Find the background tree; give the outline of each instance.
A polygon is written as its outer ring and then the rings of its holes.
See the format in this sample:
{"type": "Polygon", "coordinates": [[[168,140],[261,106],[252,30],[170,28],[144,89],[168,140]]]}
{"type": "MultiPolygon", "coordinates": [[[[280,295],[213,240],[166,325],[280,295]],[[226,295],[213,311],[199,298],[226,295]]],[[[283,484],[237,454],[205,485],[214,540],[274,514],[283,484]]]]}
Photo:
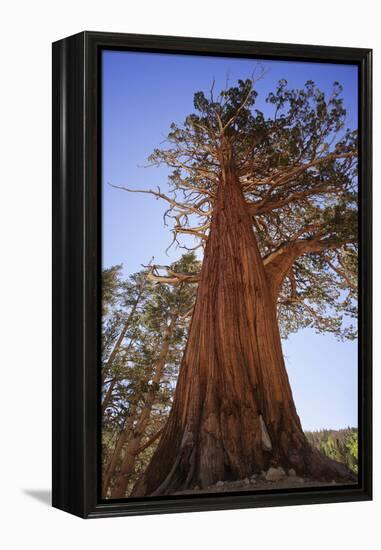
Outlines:
{"type": "MultiPolygon", "coordinates": [[[[103,497],[124,498],[138,474],[146,465],[152,453],[151,447],[156,443],[168,413],[189,322],[190,312],[194,304],[195,294],[194,285],[179,284],[173,287],[158,286],[150,282],[151,267],[133,275],[126,281],[121,280],[120,266],[103,271],[104,295],[108,295],[108,282],[112,281],[111,303],[113,307],[104,319],[104,334],[108,341],[103,363],[105,386],[103,403],[109,398],[103,409],[103,497]],[[114,353],[118,342],[118,351],[114,353]]],[[[199,264],[193,253],[187,253],[171,267],[176,270],[190,273],[199,270],[199,264]]]]}
{"type": "Polygon", "coordinates": [[[103,337],[102,348],[102,410],[105,411],[109,406],[118,381],[124,376],[124,364],[130,350],[137,338],[138,332],[137,320],[143,304],[147,296],[147,286],[149,271],[140,272],[131,276],[129,281],[121,281],[121,275],[122,265],[117,265],[103,271],[102,276],[102,294],[103,322],[102,333],[103,337]]]}
{"type": "MultiPolygon", "coordinates": [[[[284,79],[266,99],[274,113],[268,117],[254,107],[257,94],[251,78],[214,96],[213,86],[208,99],[201,91],[194,95],[195,113],[188,116],[181,127],[172,123],[166,146],[151,155],[152,164],[164,164],[172,168],[167,194],[158,189],[143,191],[166,201],[169,206],[166,216],[174,219],[173,240],[178,243],[179,234],[197,237],[204,253],[195,307],[170,417],[150,465],[134,488],[133,495],[157,495],[183,489],[195,484],[205,487],[219,480],[240,479],[268,466],[279,464],[320,479],[351,477],[347,469],[312,450],[303,432],[295,408],[282,354],[279,325],[284,335],[308,325],[319,331],[330,331],[341,337],[354,338],[356,329],[343,320],[356,314],[357,250],[357,131],[345,128],[345,112],[339,83],[334,84],[329,98],[310,81],[301,90],[289,90],[284,79]]],[[[159,281],[175,282],[183,277],[166,268],[153,266],[152,274],[159,281]]]]}

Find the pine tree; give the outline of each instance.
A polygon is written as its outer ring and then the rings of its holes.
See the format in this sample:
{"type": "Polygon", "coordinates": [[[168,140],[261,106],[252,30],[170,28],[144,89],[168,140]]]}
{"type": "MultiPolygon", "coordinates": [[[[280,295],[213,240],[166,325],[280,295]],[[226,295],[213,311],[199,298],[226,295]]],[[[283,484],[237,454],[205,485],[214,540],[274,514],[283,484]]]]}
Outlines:
{"type": "MultiPolygon", "coordinates": [[[[173,287],[154,284],[150,281],[151,270],[149,266],[145,271],[137,273],[125,281],[115,277],[114,307],[111,314],[105,321],[104,334],[108,334],[106,328],[117,324],[118,329],[109,330],[111,335],[103,363],[105,384],[103,404],[108,399],[104,407],[103,426],[104,451],[103,488],[103,497],[125,498],[129,485],[136,480],[137,473],[146,465],[148,449],[156,443],[167,418],[176,378],[188,328],[190,314],[195,300],[195,286],[181,283],[173,287]]],[[[192,252],[184,255],[173,265],[173,269],[191,272],[199,269],[199,263],[192,252]]]]}

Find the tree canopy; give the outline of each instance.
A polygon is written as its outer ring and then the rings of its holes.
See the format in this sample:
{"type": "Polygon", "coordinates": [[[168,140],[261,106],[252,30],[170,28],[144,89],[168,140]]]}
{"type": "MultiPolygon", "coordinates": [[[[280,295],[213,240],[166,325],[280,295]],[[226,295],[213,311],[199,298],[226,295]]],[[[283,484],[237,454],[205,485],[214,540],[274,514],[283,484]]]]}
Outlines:
{"type": "MultiPolygon", "coordinates": [[[[269,93],[266,99],[270,116],[256,108],[257,93],[255,89],[256,79],[252,77],[216,94],[213,85],[208,95],[200,91],[194,94],[194,113],[187,116],[182,124],[172,123],[163,148],[154,150],[149,159],[150,165],[167,165],[171,170],[167,191],[153,188],[144,190],[121,187],[126,190],[148,193],[165,201],[168,205],[164,220],[172,222],[173,243],[187,249],[203,248],[207,239],[222,167],[221,158],[228,151],[243,191],[274,298],[277,304],[279,324],[283,336],[309,325],[319,332],[330,332],[341,338],[356,338],[356,326],[349,321],[356,316],[357,291],[357,130],[347,127],[342,85],[334,81],[329,97],[310,80],[300,89],[290,89],[286,80],[281,80],[274,91],[269,93]],[[196,238],[193,246],[181,239],[184,235],[196,238]]],[[[196,282],[198,276],[175,271],[167,266],[153,266],[149,278],[164,283],[196,282]]]]}

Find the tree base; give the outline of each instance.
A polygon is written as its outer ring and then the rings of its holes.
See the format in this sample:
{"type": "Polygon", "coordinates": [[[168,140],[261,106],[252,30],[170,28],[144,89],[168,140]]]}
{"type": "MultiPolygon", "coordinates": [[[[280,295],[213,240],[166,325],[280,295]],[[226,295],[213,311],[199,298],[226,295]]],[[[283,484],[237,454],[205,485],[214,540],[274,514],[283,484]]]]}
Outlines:
{"type": "Polygon", "coordinates": [[[334,481],[338,482],[343,481],[353,482],[357,481],[357,476],[343,464],[324,455],[316,449],[311,448],[311,454],[307,461],[307,472],[311,478],[320,481],[334,481]]]}
{"type": "MultiPolygon", "coordinates": [[[[286,459],[280,460],[270,459],[265,467],[253,468],[252,472],[247,473],[246,479],[262,475],[267,469],[281,467],[287,472],[293,469],[299,478],[307,478],[310,482],[325,483],[357,483],[357,476],[343,464],[327,457],[316,449],[307,444],[300,454],[292,454],[286,459]]],[[[193,471],[189,468],[195,453],[188,447],[187,452],[178,457],[174,466],[164,481],[151,493],[147,492],[147,486],[143,475],[133,489],[131,496],[164,496],[186,491],[196,487],[200,490],[206,490],[218,484],[229,486],[241,482],[243,478],[236,478],[229,476],[225,479],[216,480],[210,484],[204,484],[198,479],[192,476],[193,471]],[[178,474],[183,471],[188,473],[185,478],[178,474]]]]}

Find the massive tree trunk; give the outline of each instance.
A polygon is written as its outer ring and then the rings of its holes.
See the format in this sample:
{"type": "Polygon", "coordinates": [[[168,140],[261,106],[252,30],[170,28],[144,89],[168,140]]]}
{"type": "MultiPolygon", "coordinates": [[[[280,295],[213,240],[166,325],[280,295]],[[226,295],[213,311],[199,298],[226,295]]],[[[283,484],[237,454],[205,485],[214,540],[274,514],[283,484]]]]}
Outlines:
{"type": "Polygon", "coordinates": [[[168,494],[197,485],[204,488],[223,480],[242,479],[271,465],[293,468],[300,474],[307,473],[316,478],[332,479],[349,474],[345,468],[323,457],[309,446],[296,411],[284,362],[276,315],[276,305],[258,248],[251,221],[233,164],[229,159],[225,164],[217,194],[209,237],[207,242],[190,332],[183,358],[171,413],[157,449],[146,471],[134,487],[132,496],[168,494]]]}

